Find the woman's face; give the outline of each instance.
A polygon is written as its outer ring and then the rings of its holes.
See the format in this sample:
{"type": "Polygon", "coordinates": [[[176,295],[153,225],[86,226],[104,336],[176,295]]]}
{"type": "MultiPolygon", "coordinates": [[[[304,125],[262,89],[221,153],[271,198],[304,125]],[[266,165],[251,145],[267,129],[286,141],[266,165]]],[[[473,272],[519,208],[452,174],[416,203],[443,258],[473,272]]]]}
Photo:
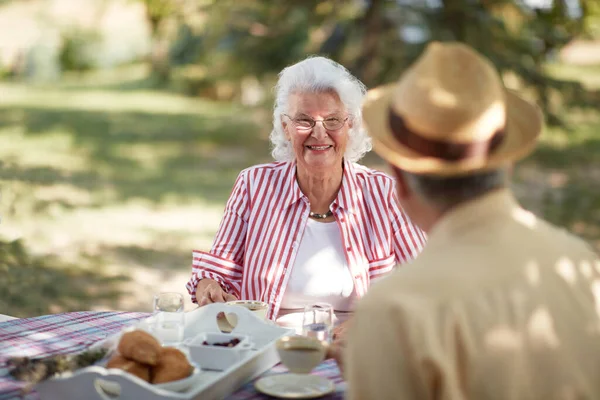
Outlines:
{"type": "Polygon", "coordinates": [[[341,165],[348,141],[348,132],[351,127],[351,120],[338,96],[335,92],[303,92],[290,95],[288,113],[282,116],[282,124],[287,138],[291,141],[298,166],[314,171],[331,169],[341,165]],[[341,122],[348,118],[338,129],[326,129],[321,121],[325,120],[327,125],[336,125],[336,120],[341,122]],[[303,127],[311,123],[311,120],[318,121],[312,129],[303,127]]]}

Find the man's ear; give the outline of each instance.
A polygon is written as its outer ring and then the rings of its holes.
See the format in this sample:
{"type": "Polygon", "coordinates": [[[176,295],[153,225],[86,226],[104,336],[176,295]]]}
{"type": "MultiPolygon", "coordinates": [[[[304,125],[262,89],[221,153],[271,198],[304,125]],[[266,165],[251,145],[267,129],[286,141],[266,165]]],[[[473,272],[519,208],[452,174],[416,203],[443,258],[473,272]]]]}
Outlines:
{"type": "Polygon", "coordinates": [[[410,190],[407,184],[403,174],[401,170],[396,167],[397,166],[390,165],[390,167],[393,172],[394,176],[396,180],[396,188],[398,199],[404,199],[410,196],[410,190]]]}

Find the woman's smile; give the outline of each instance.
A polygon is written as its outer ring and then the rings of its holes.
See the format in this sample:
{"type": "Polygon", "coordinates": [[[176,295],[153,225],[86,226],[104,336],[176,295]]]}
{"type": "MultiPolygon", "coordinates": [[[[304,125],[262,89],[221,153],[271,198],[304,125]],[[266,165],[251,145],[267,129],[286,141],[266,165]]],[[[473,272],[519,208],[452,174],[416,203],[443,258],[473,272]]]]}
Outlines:
{"type": "Polygon", "coordinates": [[[305,149],[306,148],[312,152],[317,153],[324,153],[331,149],[333,149],[333,145],[305,145],[305,149]]]}

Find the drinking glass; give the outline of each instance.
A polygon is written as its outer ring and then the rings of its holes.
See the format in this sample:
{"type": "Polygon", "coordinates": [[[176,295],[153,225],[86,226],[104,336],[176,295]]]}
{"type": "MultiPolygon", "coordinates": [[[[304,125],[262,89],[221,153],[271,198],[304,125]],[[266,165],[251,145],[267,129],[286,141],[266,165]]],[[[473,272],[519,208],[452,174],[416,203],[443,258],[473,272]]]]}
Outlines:
{"type": "Polygon", "coordinates": [[[302,335],[319,339],[319,340],[331,343],[332,339],[333,325],[333,318],[334,314],[332,305],[325,303],[316,303],[305,306],[304,310],[302,328],[302,335]]]}
{"type": "Polygon", "coordinates": [[[182,294],[174,292],[162,292],[154,295],[153,302],[153,310],[154,320],[153,333],[161,342],[163,346],[177,346],[182,343],[184,336],[184,326],[185,322],[184,305],[184,299],[182,294]]]}

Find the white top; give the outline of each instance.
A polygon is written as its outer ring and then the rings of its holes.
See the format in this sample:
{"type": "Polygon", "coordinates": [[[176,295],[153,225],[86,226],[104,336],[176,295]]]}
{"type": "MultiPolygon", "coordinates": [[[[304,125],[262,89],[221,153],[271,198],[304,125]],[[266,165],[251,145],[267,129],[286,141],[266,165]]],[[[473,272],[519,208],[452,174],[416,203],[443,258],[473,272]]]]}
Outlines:
{"type": "MultiPolygon", "coordinates": [[[[352,276],[346,258],[342,242],[341,234],[337,222],[324,223],[309,219],[305,229],[283,298],[280,316],[284,316],[293,310],[298,311],[306,305],[317,302],[325,302],[331,304],[335,311],[352,311],[356,293],[352,276]]],[[[289,324],[291,325],[300,325],[302,315],[300,311],[299,320],[289,324]]],[[[292,319],[291,314],[287,318],[283,318],[281,322],[292,319]]],[[[335,313],[339,319],[341,313],[335,313]]],[[[297,315],[294,319],[299,319],[297,315]]]]}

